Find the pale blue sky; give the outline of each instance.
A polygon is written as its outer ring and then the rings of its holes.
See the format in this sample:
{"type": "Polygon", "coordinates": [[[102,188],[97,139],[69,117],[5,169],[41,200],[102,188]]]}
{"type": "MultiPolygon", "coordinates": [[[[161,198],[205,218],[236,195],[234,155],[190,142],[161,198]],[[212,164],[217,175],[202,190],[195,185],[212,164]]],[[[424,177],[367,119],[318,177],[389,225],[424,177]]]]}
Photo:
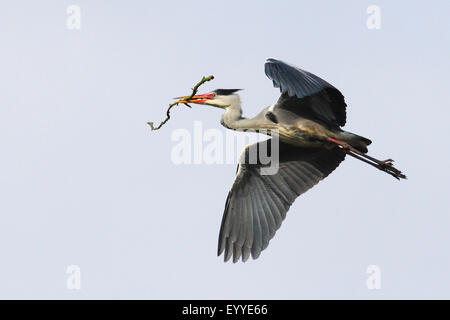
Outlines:
{"type": "Polygon", "coordinates": [[[147,299],[286,298],[450,298],[450,215],[447,202],[450,189],[448,127],[450,104],[448,89],[450,42],[448,21],[449,1],[393,1],[127,1],[4,1],[0,5],[0,88],[0,197],[0,298],[143,298],[147,299]],[[171,97],[188,93],[190,87],[204,75],[214,74],[217,78],[202,89],[245,88],[241,95],[245,116],[252,116],[276,100],[279,93],[264,75],[263,64],[267,57],[278,58],[300,66],[326,79],[342,91],[348,104],[348,129],[373,140],[369,153],[380,158],[392,157],[410,179],[402,182],[353,159],[347,159],[331,176],[296,201],[279,231],[259,260],[233,264],[216,257],[217,237],[226,196],[234,178],[235,165],[176,165],[171,162],[172,132],[182,127],[191,131],[195,120],[201,120],[204,128],[227,130],[219,125],[221,110],[199,106],[174,110],[173,118],[160,132],[151,132],[145,122],[161,120],[171,97]],[[366,289],[366,267],[372,264],[381,266],[382,287],[379,291],[366,289]],[[66,29],[66,7],[72,3],[81,6],[81,30],[66,29]],[[66,267],[73,264],[81,267],[82,290],[66,289],[66,267]],[[368,30],[366,8],[373,3],[381,8],[381,30],[368,30]]]}

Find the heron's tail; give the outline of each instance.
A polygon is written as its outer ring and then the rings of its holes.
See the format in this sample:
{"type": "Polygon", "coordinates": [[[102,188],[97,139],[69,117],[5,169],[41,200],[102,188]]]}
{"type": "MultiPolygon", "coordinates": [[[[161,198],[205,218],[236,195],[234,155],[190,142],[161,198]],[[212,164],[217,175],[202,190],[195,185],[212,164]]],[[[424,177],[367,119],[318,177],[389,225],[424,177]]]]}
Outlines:
{"type": "Polygon", "coordinates": [[[368,149],[367,146],[371,144],[373,142],[369,139],[358,135],[345,131],[341,133],[341,139],[349,144],[356,149],[364,153],[368,153],[368,149]]]}

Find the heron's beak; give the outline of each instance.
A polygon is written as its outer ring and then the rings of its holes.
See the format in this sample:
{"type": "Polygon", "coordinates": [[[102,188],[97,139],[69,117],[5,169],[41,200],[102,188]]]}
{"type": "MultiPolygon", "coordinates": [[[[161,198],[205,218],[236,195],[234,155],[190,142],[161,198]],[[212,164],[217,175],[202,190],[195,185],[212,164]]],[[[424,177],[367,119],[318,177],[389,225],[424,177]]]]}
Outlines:
{"type": "Polygon", "coordinates": [[[206,101],[214,99],[214,94],[210,93],[206,93],[208,94],[195,95],[191,97],[189,96],[179,97],[173,98],[180,100],[176,102],[183,103],[189,103],[204,104],[206,101]]]}

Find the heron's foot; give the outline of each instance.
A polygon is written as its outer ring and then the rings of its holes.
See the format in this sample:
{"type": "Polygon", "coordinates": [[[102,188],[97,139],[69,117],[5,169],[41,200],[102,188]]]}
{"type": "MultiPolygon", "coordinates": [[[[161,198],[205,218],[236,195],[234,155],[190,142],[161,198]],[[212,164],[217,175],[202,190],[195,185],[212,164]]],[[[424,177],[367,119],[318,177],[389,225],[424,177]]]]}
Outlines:
{"type": "Polygon", "coordinates": [[[380,163],[379,164],[383,166],[391,166],[392,168],[394,160],[392,159],[388,159],[386,160],[380,161],[380,163]]]}
{"type": "Polygon", "coordinates": [[[389,160],[382,161],[382,163],[375,166],[380,170],[383,171],[391,175],[398,180],[403,179],[407,179],[406,175],[405,175],[399,170],[394,167],[392,163],[394,161],[391,159],[387,159],[389,160]]]}
{"type": "Polygon", "coordinates": [[[400,170],[396,169],[393,165],[394,160],[392,159],[382,160],[384,161],[377,160],[373,158],[376,162],[375,167],[379,168],[378,169],[387,173],[399,180],[402,179],[406,179],[406,177],[400,170]]]}

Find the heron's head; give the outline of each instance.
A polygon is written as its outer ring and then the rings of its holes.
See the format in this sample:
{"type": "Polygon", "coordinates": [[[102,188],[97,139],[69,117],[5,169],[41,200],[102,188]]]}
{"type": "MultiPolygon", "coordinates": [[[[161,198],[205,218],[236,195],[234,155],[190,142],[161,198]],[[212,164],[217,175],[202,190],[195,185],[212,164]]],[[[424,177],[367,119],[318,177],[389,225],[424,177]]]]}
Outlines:
{"type": "Polygon", "coordinates": [[[201,104],[205,105],[209,105],[221,108],[226,108],[232,105],[239,104],[240,102],[239,95],[235,93],[242,89],[217,89],[209,93],[197,95],[195,95],[189,98],[189,96],[174,98],[181,100],[178,102],[201,104]]]}

